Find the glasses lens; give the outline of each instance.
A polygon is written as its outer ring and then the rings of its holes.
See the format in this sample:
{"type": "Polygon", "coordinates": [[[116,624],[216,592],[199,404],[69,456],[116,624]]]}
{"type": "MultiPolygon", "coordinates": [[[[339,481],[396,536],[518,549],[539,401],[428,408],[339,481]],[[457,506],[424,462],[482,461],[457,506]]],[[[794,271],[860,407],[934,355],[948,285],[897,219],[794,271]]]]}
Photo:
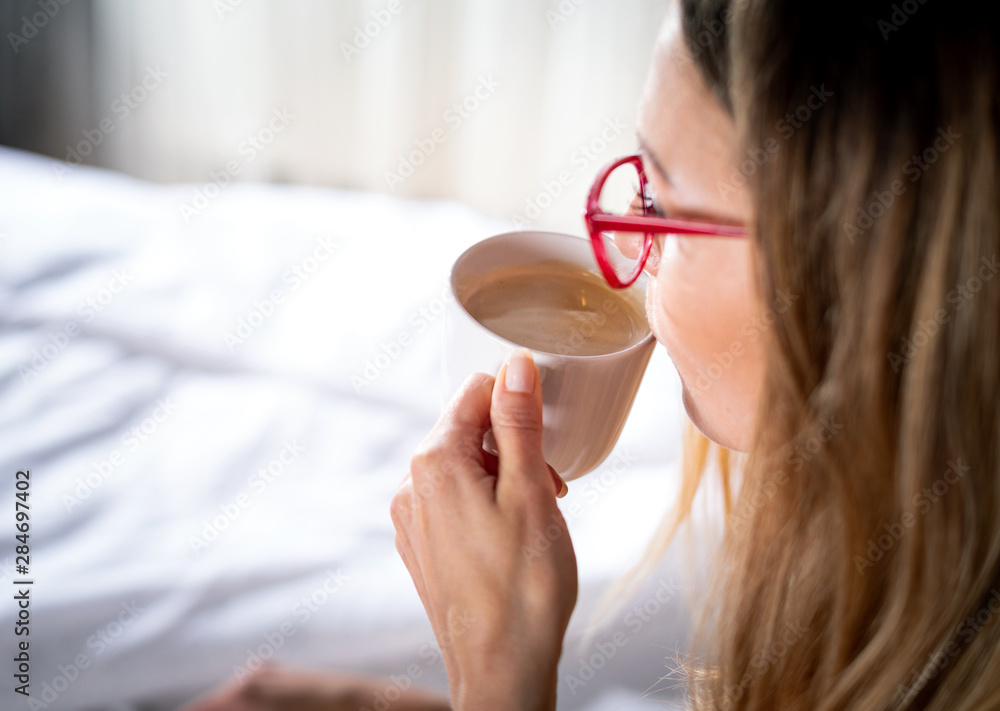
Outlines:
{"type": "MultiPolygon", "coordinates": [[[[648,195],[643,195],[640,188],[640,176],[638,167],[634,163],[628,162],[617,167],[609,176],[602,189],[599,200],[599,206],[603,213],[619,216],[631,215],[638,216],[652,214],[651,202],[648,195]]],[[[611,267],[621,282],[630,281],[640,269],[638,261],[642,252],[644,237],[644,233],[619,231],[600,233],[605,243],[605,250],[611,267]]]]}

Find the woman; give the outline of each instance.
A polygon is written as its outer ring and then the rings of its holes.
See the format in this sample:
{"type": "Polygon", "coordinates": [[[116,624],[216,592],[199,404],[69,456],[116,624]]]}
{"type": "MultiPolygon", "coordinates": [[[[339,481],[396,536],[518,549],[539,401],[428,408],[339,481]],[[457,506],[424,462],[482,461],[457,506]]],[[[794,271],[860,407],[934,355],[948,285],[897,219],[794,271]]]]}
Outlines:
{"type": "MultiPolygon", "coordinates": [[[[639,116],[640,153],[653,197],[644,207],[670,217],[744,226],[746,238],[656,235],[646,269],[651,277],[646,311],[653,331],[678,367],[691,421],[714,443],[747,453],[718,568],[716,592],[707,609],[689,671],[690,702],[697,709],[1000,709],[1000,569],[1000,183],[997,21],[965,3],[760,0],[681,0],[664,22],[639,116]]],[[[539,376],[529,359],[518,353],[495,377],[472,376],[417,452],[392,505],[398,545],[442,646],[455,709],[554,709],[557,664],[577,590],[575,558],[568,534],[557,539],[542,558],[526,562],[519,550],[559,516],[552,479],[541,453],[539,376]],[[489,422],[500,453],[498,462],[484,461],[480,442],[489,422]],[[431,497],[415,494],[440,471],[447,475],[431,497]]],[[[616,240],[625,255],[637,255],[642,234],[618,234],[616,240]]],[[[445,707],[445,700],[414,699],[412,709],[445,707]]]]}

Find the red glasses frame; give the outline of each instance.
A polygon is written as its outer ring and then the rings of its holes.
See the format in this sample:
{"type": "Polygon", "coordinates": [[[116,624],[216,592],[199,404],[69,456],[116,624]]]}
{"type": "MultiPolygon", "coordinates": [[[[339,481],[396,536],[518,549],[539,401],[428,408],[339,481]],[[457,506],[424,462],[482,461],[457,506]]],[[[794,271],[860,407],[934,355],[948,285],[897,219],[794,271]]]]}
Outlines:
{"type": "Polygon", "coordinates": [[[615,215],[601,211],[599,201],[601,193],[608,178],[613,171],[623,165],[630,163],[637,169],[639,178],[639,195],[647,196],[647,183],[641,156],[637,154],[621,158],[605,166],[598,174],[589,194],[584,216],[595,257],[605,279],[613,288],[622,289],[634,283],[645,266],[656,234],[672,234],[735,237],[747,236],[743,226],[659,217],[652,213],[652,206],[643,198],[643,215],[615,215]],[[643,246],[633,274],[625,281],[620,280],[608,256],[601,233],[607,231],[644,233],[643,246]]]}

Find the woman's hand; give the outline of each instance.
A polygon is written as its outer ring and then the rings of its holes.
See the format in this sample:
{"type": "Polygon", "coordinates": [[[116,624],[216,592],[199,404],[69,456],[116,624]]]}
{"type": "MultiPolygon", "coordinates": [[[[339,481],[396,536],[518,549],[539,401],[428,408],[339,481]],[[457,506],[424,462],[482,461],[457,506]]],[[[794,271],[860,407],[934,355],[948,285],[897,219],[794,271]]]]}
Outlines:
{"type": "Polygon", "coordinates": [[[518,350],[495,378],[480,374],[470,377],[413,457],[410,471],[393,499],[391,513],[396,529],[396,546],[416,585],[442,650],[456,710],[554,709],[558,661],[565,631],[577,597],[577,573],[575,556],[564,520],[556,504],[555,494],[565,492],[565,484],[545,462],[542,452],[542,401],[539,375],[527,350],[518,350]],[[484,433],[492,426],[498,458],[482,450],[484,433]]]}

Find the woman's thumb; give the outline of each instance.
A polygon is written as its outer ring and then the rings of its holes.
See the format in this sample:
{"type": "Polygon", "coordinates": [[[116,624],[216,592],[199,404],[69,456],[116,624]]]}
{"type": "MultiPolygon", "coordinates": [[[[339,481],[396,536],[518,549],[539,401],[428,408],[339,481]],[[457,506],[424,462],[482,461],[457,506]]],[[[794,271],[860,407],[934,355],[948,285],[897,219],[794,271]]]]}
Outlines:
{"type": "Polygon", "coordinates": [[[542,446],[542,398],[540,377],[530,352],[522,348],[515,351],[501,370],[494,385],[490,415],[491,425],[497,448],[499,461],[498,482],[498,498],[509,496],[503,491],[532,493],[540,487],[547,492],[552,491],[553,477],[559,481],[555,484],[556,493],[566,485],[545,462],[542,446]]]}

